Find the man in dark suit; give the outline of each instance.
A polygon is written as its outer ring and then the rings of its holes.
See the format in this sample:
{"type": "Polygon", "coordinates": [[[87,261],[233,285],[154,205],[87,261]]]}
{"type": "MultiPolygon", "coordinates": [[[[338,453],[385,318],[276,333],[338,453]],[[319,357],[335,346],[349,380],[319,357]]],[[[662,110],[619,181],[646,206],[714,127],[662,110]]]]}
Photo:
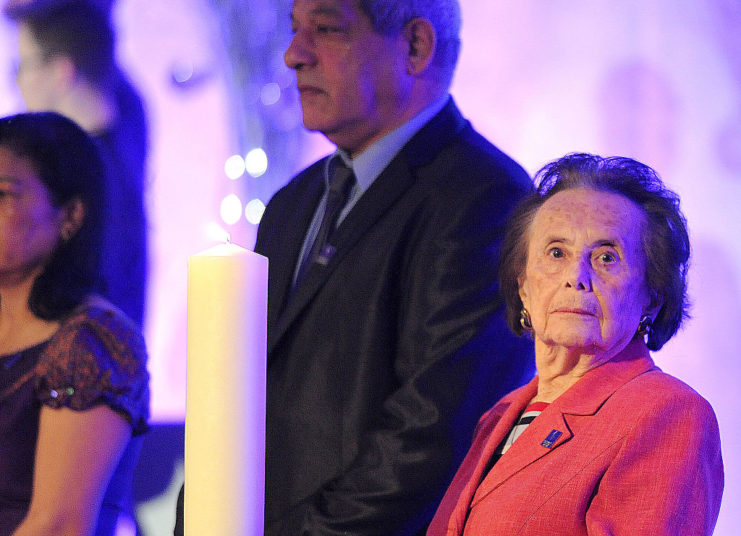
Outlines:
{"type": "Polygon", "coordinates": [[[504,222],[513,204],[532,187],[524,170],[473,130],[448,95],[459,47],[460,12],[457,0],[435,0],[422,3],[409,0],[294,0],[292,15],[293,39],[285,55],[286,64],[296,71],[305,127],[322,132],[337,145],[337,152],[304,170],[271,199],[260,225],[255,249],[269,258],[266,499],[265,534],[270,536],[327,535],[411,535],[423,533],[467,449],[479,417],[500,397],[533,377],[532,343],[513,336],[506,325],[496,272],[504,222]]]}
{"type": "Polygon", "coordinates": [[[496,280],[498,249],[505,220],[510,208],[532,185],[522,168],[473,130],[447,95],[459,49],[460,12],[457,0],[440,0],[423,3],[395,0],[294,0],[292,15],[293,40],[285,54],[286,64],[296,71],[305,127],[321,132],[337,146],[336,153],[303,171],[273,197],[260,224],[255,250],[269,257],[266,501],[266,535],[409,535],[423,533],[468,446],[479,416],[500,397],[533,376],[531,343],[508,333],[496,280]],[[336,187],[337,168],[351,168],[349,186],[336,187]],[[325,213],[332,211],[340,190],[341,207],[327,228],[325,213]]]}
{"type": "Polygon", "coordinates": [[[533,377],[532,342],[512,336],[505,322],[496,274],[504,222],[511,208],[532,186],[523,169],[472,129],[448,95],[459,47],[460,12],[457,0],[294,0],[292,15],[293,39],[285,55],[286,64],[296,71],[305,127],[321,132],[337,145],[337,151],[301,173],[271,199],[259,227],[256,251],[269,257],[265,535],[273,536],[364,535],[400,536],[423,534],[467,449],[479,417],[502,396],[533,377]]]}
{"type": "Polygon", "coordinates": [[[295,0],[292,12],[293,39],[285,55],[286,64],[296,71],[305,127],[323,132],[338,148],[336,154],[307,168],[272,198],[261,223],[255,249],[270,259],[268,334],[266,512],[266,535],[415,534],[423,531],[467,448],[478,417],[499,397],[532,376],[531,343],[508,334],[496,281],[499,240],[508,210],[531,187],[527,174],[513,161],[485,140],[463,119],[448,93],[459,48],[460,11],[456,0],[429,2],[417,13],[409,1],[295,0]],[[343,188],[342,206],[327,232],[325,219],[338,166],[352,169],[350,185],[343,188]]]}

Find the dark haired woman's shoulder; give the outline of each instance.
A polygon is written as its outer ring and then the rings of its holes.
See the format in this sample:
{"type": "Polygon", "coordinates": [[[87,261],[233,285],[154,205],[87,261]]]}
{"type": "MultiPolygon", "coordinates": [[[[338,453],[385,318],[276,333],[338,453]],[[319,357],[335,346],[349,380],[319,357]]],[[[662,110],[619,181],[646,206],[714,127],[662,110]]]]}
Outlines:
{"type": "Polygon", "coordinates": [[[125,314],[122,310],[106,299],[99,295],[90,295],[65,318],[62,323],[63,327],[72,325],[76,323],[88,321],[93,321],[115,329],[116,331],[127,332],[140,333],[141,330],[133,320],[125,314]]]}
{"type": "Polygon", "coordinates": [[[147,359],[147,353],[145,341],[140,327],[120,309],[109,301],[98,295],[91,295],[62,320],[61,326],[54,339],[65,339],[72,340],[79,337],[81,333],[92,333],[114,352],[123,352],[132,356],[137,362],[146,363],[147,359]]]}
{"type": "Polygon", "coordinates": [[[131,424],[135,435],[147,430],[149,398],[149,375],[146,369],[147,353],[143,337],[136,324],[116,307],[102,298],[93,296],[87,299],[62,320],[60,328],[50,341],[36,367],[36,388],[40,402],[55,408],[64,406],[76,410],[84,410],[99,404],[106,404],[123,415],[131,424]]]}

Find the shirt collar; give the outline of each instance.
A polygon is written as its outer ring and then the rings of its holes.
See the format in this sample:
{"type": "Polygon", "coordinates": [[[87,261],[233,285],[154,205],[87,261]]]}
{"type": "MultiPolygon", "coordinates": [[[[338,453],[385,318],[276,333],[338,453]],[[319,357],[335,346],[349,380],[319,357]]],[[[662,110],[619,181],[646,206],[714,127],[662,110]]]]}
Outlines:
{"type": "Polygon", "coordinates": [[[367,190],[403,147],[416,133],[436,115],[441,111],[451,97],[446,95],[433,103],[407,122],[390,132],[374,143],[354,159],[350,159],[349,155],[339,147],[325,165],[325,180],[328,181],[329,162],[336,156],[341,157],[348,166],[352,168],[357,180],[357,184],[361,191],[367,190]]]}

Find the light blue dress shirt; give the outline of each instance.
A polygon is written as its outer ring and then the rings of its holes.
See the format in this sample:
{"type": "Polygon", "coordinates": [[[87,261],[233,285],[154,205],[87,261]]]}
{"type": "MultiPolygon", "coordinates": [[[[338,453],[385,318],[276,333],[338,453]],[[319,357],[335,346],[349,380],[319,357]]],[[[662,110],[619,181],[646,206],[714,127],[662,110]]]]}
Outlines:
{"type": "Polygon", "coordinates": [[[356,180],[349,197],[348,201],[337,220],[338,227],[358,201],[409,140],[436,115],[440,112],[449,100],[449,94],[427,107],[407,122],[390,132],[370,146],[364,151],[353,159],[344,151],[338,148],[330,157],[325,160],[324,168],[325,191],[318,205],[304,240],[298,262],[294,271],[293,281],[295,285],[299,267],[308,253],[317,235],[325,209],[329,182],[329,171],[331,161],[335,158],[342,158],[346,165],[353,170],[356,180]]]}

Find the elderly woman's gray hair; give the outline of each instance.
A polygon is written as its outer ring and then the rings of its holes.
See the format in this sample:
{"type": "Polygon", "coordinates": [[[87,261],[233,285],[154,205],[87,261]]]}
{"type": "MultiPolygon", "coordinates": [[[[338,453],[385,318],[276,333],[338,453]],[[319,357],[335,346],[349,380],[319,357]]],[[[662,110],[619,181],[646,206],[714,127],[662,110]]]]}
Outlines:
{"type": "Polygon", "coordinates": [[[538,209],[551,197],[559,192],[576,188],[584,188],[617,193],[636,203],[647,217],[641,240],[646,264],[646,283],[653,297],[661,299],[662,303],[647,337],[647,347],[652,350],[658,350],[674,335],[688,314],[687,273],[690,249],[686,220],[679,207],[679,197],[665,186],[652,168],[630,158],[616,157],[604,158],[593,154],[575,153],[559,159],[543,167],[536,175],[537,190],[521,202],[513,211],[503,243],[500,263],[500,282],[507,309],[507,321],[512,330],[520,336],[524,330],[520,322],[522,303],[520,299],[518,279],[524,274],[527,259],[530,225],[538,209]]]}

